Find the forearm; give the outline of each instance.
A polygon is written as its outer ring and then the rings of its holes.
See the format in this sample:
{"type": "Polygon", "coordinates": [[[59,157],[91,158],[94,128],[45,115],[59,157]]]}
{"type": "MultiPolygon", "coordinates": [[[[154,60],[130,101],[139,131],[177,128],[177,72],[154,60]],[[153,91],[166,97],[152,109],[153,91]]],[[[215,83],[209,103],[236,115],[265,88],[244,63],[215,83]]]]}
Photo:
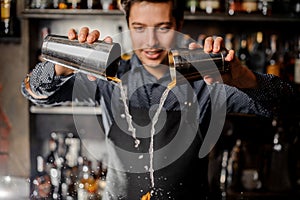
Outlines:
{"type": "Polygon", "coordinates": [[[256,101],[261,102],[259,103],[268,109],[274,109],[281,105],[280,104],[280,103],[294,95],[294,92],[292,86],[278,77],[272,75],[266,74],[255,73],[255,75],[257,79],[257,85],[255,88],[249,89],[240,89],[244,92],[250,97],[256,101]]]}

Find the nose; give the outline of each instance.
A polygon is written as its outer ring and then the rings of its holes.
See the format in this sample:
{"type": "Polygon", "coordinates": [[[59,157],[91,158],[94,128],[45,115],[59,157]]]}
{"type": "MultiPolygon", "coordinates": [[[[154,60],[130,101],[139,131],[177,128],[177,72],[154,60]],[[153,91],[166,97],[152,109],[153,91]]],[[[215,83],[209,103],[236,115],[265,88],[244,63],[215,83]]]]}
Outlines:
{"type": "Polygon", "coordinates": [[[158,46],[158,42],[159,43],[155,27],[150,27],[152,28],[147,28],[147,46],[150,47],[154,47],[158,46]]]}

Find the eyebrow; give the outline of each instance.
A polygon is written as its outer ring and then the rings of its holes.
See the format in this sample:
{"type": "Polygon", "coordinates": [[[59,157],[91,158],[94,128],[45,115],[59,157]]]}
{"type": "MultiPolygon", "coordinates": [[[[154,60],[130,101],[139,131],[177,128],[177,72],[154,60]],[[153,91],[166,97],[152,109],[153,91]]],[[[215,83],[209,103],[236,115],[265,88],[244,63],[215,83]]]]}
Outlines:
{"type": "MultiPolygon", "coordinates": [[[[174,24],[171,22],[163,22],[156,24],[155,27],[157,26],[166,25],[172,26],[174,24]]],[[[143,25],[144,27],[145,24],[137,22],[133,22],[133,23],[130,24],[133,25],[143,25]]]]}

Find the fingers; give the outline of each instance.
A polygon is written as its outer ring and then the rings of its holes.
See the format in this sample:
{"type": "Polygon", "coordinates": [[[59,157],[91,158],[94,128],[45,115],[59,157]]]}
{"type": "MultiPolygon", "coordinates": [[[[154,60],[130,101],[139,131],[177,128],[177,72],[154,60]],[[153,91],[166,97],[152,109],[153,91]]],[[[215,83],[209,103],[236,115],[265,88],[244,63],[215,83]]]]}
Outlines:
{"type": "Polygon", "coordinates": [[[108,36],[104,38],[104,41],[107,43],[112,43],[113,41],[111,37],[109,36],[108,36]]]}
{"type": "Polygon", "coordinates": [[[189,49],[191,50],[199,48],[201,48],[201,45],[197,43],[193,42],[189,44],[189,49]]]}
{"type": "Polygon", "coordinates": [[[89,28],[88,27],[84,27],[82,28],[81,28],[78,34],[78,41],[81,42],[85,42],[89,33],[89,28]]]}
{"type": "Polygon", "coordinates": [[[69,30],[68,33],[68,38],[71,40],[73,40],[77,38],[76,32],[75,29],[74,30],[73,28],[69,30]]]}
{"type": "Polygon", "coordinates": [[[223,38],[221,37],[216,37],[214,38],[210,36],[205,39],[204,46],[204,51],[207,52],[211,52],[216,53],[220,51],[221,49],[225,49],[224,48],[223,38]]]}
{"type": "Polygon", "coordinates": [[[75,29],[70,29],[68,33],[68,38],[71,40],[78,39],[79,42],[83,42],[92,43],[98,40],[100,36],[100,31],[96,30],[90,31],[88,27],[82,27],[79,32],[77,36],[77,34],[75,29]]]}
{"type": "Polygon", "coordinates": [[[92,30],[94,31],[90,32],[87,38],[87,42],[89,43],[92,43],[98,40],[100,36],[100,32],[97,30],[92,30]]]}

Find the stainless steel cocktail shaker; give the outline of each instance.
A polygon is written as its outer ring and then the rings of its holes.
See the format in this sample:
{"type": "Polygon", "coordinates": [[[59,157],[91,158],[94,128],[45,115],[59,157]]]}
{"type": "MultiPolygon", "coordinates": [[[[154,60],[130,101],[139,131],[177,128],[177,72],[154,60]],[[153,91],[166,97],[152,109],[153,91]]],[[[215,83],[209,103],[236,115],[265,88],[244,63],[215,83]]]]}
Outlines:
{"type": "Polygon", "coordinates": [[[49,61],[83,73],[90,74],[102,79],[107,80],[113,80],[117,72],[120,58],[121,54],[121,46],[117,43],[106,43],[103,41],[98,41],[92,44],[78,42],[78,40],[69,40],[67,36],[53,35],[49,35],[44,38],[42,49],[42,55],[44,59],[49,61]]]}

